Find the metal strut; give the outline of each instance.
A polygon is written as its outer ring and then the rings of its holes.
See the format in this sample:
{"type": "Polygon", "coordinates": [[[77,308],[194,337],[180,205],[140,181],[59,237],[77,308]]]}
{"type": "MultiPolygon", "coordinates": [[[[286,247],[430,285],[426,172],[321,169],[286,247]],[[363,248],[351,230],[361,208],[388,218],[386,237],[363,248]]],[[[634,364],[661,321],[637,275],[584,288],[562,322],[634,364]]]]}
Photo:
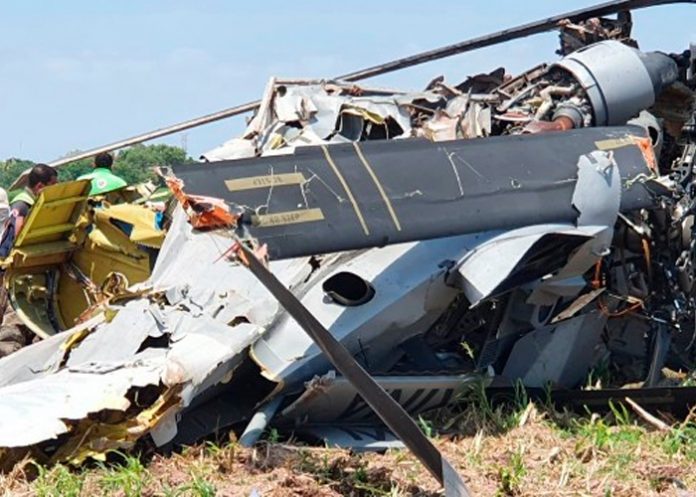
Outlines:
{"type": "Polygon", "coordinates": [[[405,410],[383,389],[373,379],[358,363],[350,353],[272,273],[243,242],[237,240],[232,250],[239,262],[250,270],[255,277],[264,285],[292,317],[312,339],[341,374],[348,379],[365,401],[375,412],[392,432],[399,437],[444,488],[446,497],[468,497],[470,493],[460,476],[424,434],[405,410]]]}

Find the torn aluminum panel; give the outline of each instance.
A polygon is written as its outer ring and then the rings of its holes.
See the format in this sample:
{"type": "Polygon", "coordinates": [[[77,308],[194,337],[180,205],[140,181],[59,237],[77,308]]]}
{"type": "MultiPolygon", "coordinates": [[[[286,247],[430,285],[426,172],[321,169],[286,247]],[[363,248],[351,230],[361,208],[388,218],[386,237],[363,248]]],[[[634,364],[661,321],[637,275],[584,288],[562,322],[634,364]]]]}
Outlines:
{"type": "Polygon", "coordinates": [[[240,138],[232,138],[221,145],[205,153],[201,158],[209,161],[232,160],[256,156],[256,149],[255,144],[251,141],[240,138]]]}
{"type": "MultiPolygon", "coordinates": [[[[73,424],[108,411],[121,412],[116,423],[103,422],[98,424],[104,429],[110,426],[114,431],[115,439],[96,431],[94,439],[87,433],[76,432],[73,436],[79,437],[80,453],[102,452],[110,448],[127,447],[128,440],[123,440],[117,428],[127,421],[132,402],[127,397],[128,393],[146,387],[154,387],[160,392],[156,399],[175,397],[170,409],[180,410],[188,405],[194,396],[213,382],[218,382],[232,371],[241,353],[257,336],[259,329],[253,325],[241,324],[234,329],[205,318],[197,317],[194,327],[188,327],[184,337],[165,348],[148,348],[134,355],[127,361],[95,361],[79,363],[27,381],[3,387],[0,409],[6,419],[13,422],[0,424],[0,447],[26,447],[53,439],[60,434],[70,436],[73,424]],[[17,426],[21,419],[22,428],[18,433],[17,426]]],[[[156,428],[160,419],[141,419],[141,436],[156,428]]],[[[139,413],[154,404],[136,408],[136,426],[139,413]]],[[[93,333],[97,337],[102,330],[98,328],[93,333]]]]}
{"type": "MultiPolygon", "coordinates": [[[[325,327],[353,353],[359,353],[369,368],[377,366],[386,368],[399,357],[394,354],[394,347],[417,333],[421,333],[431,325],[455,297],[457,292],[446,284],[445,277],[449,264],[493,234],[482,233],[415,243],[394,245],[357,254],[320,275],[321,281],[307,289],[301,297],[302,303],[309,308],[325,327]],[[371,299],[357,306],[344,306],[328,298],[322,285],[340,272],[353,273],[369,283],[374,292],[371,299]]],[[[270,379],[292,385],[304,381],[316,372],[329,368],[327,360],[309,337],[302,332],[296,322],[283,317],[252,347],[252,356],[264,369],[264,374],[270,379]]]]}
{"type": "Polygon", "coordinates": [[[386,138],[411,135],[411,116],[408,106],[417,100],[428,101],[439,101],[441,96],[428,92],[405,94],[393,91],[358,87],[352,84],[327,81],[278,81],[272,78],[267,85],[260,108],[241,138],[234,138],[221,146],[203,154],[202,158],[208,161],[234,159],[272,154],[277,150],[285,149],[282,153],[290,153],[294,147],[337,141],[348,137],[360,140],[365,132],[369,136],[372,124],[384,133],[386,138]],[[354,125],[357,135],[347,131],[346,124],[349,120],[354,125]]]}
{"type": "Polygon", "coordinates": [[[94,365],[92,371],[88,367],[73,371],[66,369],[33,381],[27,381],[2,388],[3,401],[0,407],[5,422],[0,425],[0,446],[5,448],[25,447],[49,440],[69,431],[69,422],[81,420],[91,414],[109,410],[126,411],[131,403],[126,397],[128,390],[135,387],[142,387],[159,384],[161,371],[163,364],[163,353],[158,356],[132,363],[112,364],[109,370],[99,369],[94,365]]]}
{"type": "Polygon", "coordinates": [[[152,304],[147,300],[143,299],[127,303],[117,311],[111,322],[98,333],[92,333],[83,339],[81,343],[70,352],[67,361],[68,367],[86,363],[119,362],[126,361],[134,357],[140,348],[142,343],[149,337],[157,337],[162,335],[163,331],[154,315],[157,304],[152,304]]]}
{"type": "Polygon", "coordinates": [[[315,425],[302,426],[296,433],[306,439],[317,442],[329,447],[346,448],[356,452],[376,451],[380,452],[391,449],[403,449],[405,445],[386,428],[372,424],[365,425],[339,426],[315,425]]]}
{"type": "MultiPolygon", "coordinates": [[[[228,383],[247,356],[245,351],[259,338],[262,329],[256,322],[269,324],[281,341],[285,335],[294,347],[309,349],[305,365],[321,360],[306,341],[292,338],[293,327],[275,318],[272,303],[241,267],[232,265],[220,258],[226,252],[229,239],[218,234],[193,232],[180,208],[176,215],[151,280],[139,286],[141,297],[111,308],[107,322],[94,321],[81,329],[26,348],[17,357],[34,364],[31,371],[23,371],[20,397],[0,395],[0,402],[9,420],[20,415],[43,417],[51,431],[26,429],[21,440],[12,439],[13,423],[0,425],[0,445],[7,448],[37,450],[57,436],[62,440],[57,451],[49,453],[48,457],[78,461],[85,457],[98,455],[111,448],[125,448],[149,433],[159,446],[177,436],[178,413],[194,407],[211,392],[228,383]],[[97,392],[109,392],[109,404],[97,396],[75,394],[75,380],[88,381],[97,392]],[[147,404],[133,406],[133,397],[141,390],[149,392],[147,404]],[[106,408],[121,413],[117,418],[92,422],[88,419],[103,417],[106,408]],[[53,396],[43,397],[40,405],[32,401],[49,384],[53,396]],[[270,309],[254,313],[253,300],[270,309]],[[193,261],[206,261],[195,272],[193,261]],[[2,398],[12,399],[12,404],[4,404],[2,398]]],[[[437,256],[444,261],[464,250],[463,241],[475,245],[481,234],[445,241],[434,241],[367,252],[355,260],[378,275],[383,271],[383,263],[395,270],[395,260],[410,264],[437,256]]],[[[402,316],[402,326],[428,323],[421,315],[435,316],[453,292],[444,284],[443,269],[434,262],[425,265],[423,274],[410,276],[416,288],[428,295],[411,316],[402,316]]],[[[321,288],[322,278],[307,279],[312,274],[307,260],[274,262],[275,267],[282,267],[286,284],[304,292],[313,306],[326,306],[321,288]]],[[[388,343],[355,327],[351,328],[342,309],[330,303],[328,315],[347,332],[355,348],[361,339],[375,343],[373,350],[387,352],[388,343]]],[[[409,290],[398,281],[384,280],[386,287],[376,278],[373,282],[380,293],[374,310],[351,308],[378,323],[382,306],[396,298],[387,294],[395,289],[400,296],[409,290]]],[[[17,366],[14,356],[0,362],[0,371],[10,371],[17,366]]],[[[328,264],[344,264],[351,256],[324,259],[328,264]]],[[[17,385],[8,382],[0,391],[12,392],[17,385]]],[[[317,276],[331,277],[335,270],[318,271],[317,276]]],[[[381,321],[393,319],[387,311],[381,321]]],[[[269,342],[273,347],[277,339],[269,335],[269,342]]],[[[293,380],[286,371],[281,379],[293,380]]],[[[296,376],[300,382],[307,377],[296,376]]]]}
{"type": "MultiPolygon", "coordinates": [[[[604,255],[608,253],[621,201],[621,180],[612,152],[597,150],[578,158],[578,178],[572,198],[572,205],[578,212],[577,227],[570,225],[539,225],[508,231],[479,246],[476,250],[466,255],[459,265],[453,281],[463,289],[469,301],[475,304],[485,298],[498,295],[513,288],[544,278],[531,297],[530,301],[552,303],[561,295],[569,295],[567,288],[560,282],[581,276],[604,255]]],[[[576,291],[581,290],[583,282],[579,288],[571,282],[576,291]]]]}
{"type": "MultiPolygon", "coordinates": [[[[50,451],[44,456],[78,461],[87,456],[100,454],[109,449],[129,447],[138,439],[151,432],[161,445],[176,435],[176,426],[171,423],[173,417],[209,388],[228,379],[253,341],[260,335],[262,328],[246,322],[228,324],[219,320],[230,318],[223,310],[229,299],[225,292],[208,298],[204,306],[196,307],[190,299],[167,303],[162,292],[155,292],[112,309],[113,317],[106,322],[95,321],[27,348],[0,362],[0,373],[5,381],[0,398],[0,408],[6,421],[0,424],[0,447],[16,449],[0,455],[10,459],[17,450],[50,450],[42,445],[60,437],[57,451],[50,451]],[[18,432],[18,420],[27,420],[18,432]],[[21,369],[19,360],[32,369],[21,369]]],[[[186,283],[194,298],[205,293],[208,282],[186,273],[186,283]]],[[[194,236],[215,247],[217,256],[226,249],[219,244],[226,239],[217,235],[199,234],[194,236]]],[[[165,254],[175,252],[187,235],[168,237],[163,249],[165,254]]],[[[192,233],[182,211],[177,217],[185,221],[172,225],[192,233]]],[[[235,278],[228,274],[228,285],[234,285],[235,278]]],[[[164,280],[168,272],[155,271],[164,280]]],[[[184,250],[182,257],[191,255],[184,250]]],[[[235,267],[225,264],[234,272],[235,267]]]]}
{"type": "MultiPolygon", "coordinates": [[[[467,254],[459,264],[456,272],[452,273],[450,280],[453,284],[462,289],[473,306],[483,299],[501,294],[515,287],[528,284],[559,272],[568,264],[571,253],[586,243],[594,241],[594,237],[606,230],[605,226],[576,228],[571,225],[539,225],[505,232],[480,245],[474,250],[467,254]]],[[[596,261],[595,257],[587,261],[587,266],[575,275],[580,275],[596,261]]]]}
{"type": "Polygon", "coordinates": [[[550,326],[533,331],[520,339],[514,346],[505,367],[502,372],[502,376],[512,381],[519,379],[525,385],[531,387],[545,387],[549,383],[557,387],[574,388],[585,377],[595,357],[595,346],[599,343],[602,330],[608,317],[598,312],[591,312],[550,326]]]}
{"type": "MultiPolygon", "coordinates": [[[[434,79],[425,91],[408,93],[360,87],[352,83],[336,81],[279,81],[271,77],[258,110],[242,137],[231,140],[201,156],[207,161],[293,153],[296,147],[321,144],[415,137],[438,141],[512,134],[558,131],[593,126],[622,125],[655,103],[663,93],[668,93],[679,74],[674,59],[658,52],[643,53],[628,44],[630,39],[616,36],[588,21],[587,27],[562,23],[562,30],[586,29],[597,42],[563,51],[564,57],[552,64],[542,64],[516,77],[507,76],[503,67],[487,75],[478,75],[456,86],[446,84],[443,78],[434,79]],[[627,77],[619,84],[614,75],[618,72],[627,77]]],[[[614,21],[602,19],[606,24],[614,21]]]]}
{"type": "MultiPolygon", "coordinates": [[[[403,448],[403,443],[376,420],[374,413],[347,380],[330,372],[323,376],[315,378],[308,382],[302,395],[284,409],[273,421],[274,426],[294,433],[304,439],[320,441],[326,445],[348,448],[358,451],[368,451],[403,448]]],[[[391,395],[405,410],[413,415],[445,407],[455,401],[473,383],[479,384],[481,376],[477,374],[453,374],[426,376],[374,376],[375,381],[391,395]]]]}
{"type": "Polygon", "coordinates": [[[434,111],[432,118],[428,120],[415,132],[415,136],[426,138],[432,141],[447,141],[462,138],[473,138],[490,136],[492,132],[492,112],[490,106],[472,99],[467,95],[462,95],[450,100],[444,110],[438,109],[434,111]]]}
{"type": "Polygon", "coordinates": [[[29,347],[24,348],[0,360],[0,387],[23,382],[54,372],[58,369],[72,343],[77,343],[82,336],[99,323],[103,321],[104,316],[100,315],[76,327],[69,333],[61,333],[51,336],[36,343],[29,347]]]}
{"type": "MultiPolygon", "coordinates": [[[[282,410],[274,423],[280,425],[287,423],[294,425],[318,425],[325,424],[348,425],[352,423],[359,424],[375,418],[375,414],[362,399],[354,387],[344,378],[331,372],[323,376],[318,376],[306,383],[304,393],[296,400],[282,410]]],[[[471,383],[480,381],[481,377],[476,374],[419,376],[399,375],[386,376],[376,375],[373,379],[410,413],[418,413],[444,407],[459,396],[471,383]]]]}

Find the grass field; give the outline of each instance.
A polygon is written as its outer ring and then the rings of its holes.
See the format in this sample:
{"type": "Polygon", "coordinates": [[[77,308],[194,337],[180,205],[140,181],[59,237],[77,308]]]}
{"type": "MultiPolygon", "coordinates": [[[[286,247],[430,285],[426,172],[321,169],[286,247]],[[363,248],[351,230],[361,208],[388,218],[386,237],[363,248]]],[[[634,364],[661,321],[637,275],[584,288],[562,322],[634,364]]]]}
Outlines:
{"type": "MultiPolygon", "coordinates": [[[[485,402],[478,402],[459,411],[450,411],[419,421],[422,428],[461,473],[475,496],[646,496],[650,495],[695,496],[696,484],[696,420],[689,419],[671,423],[668,428],[658,429],[621,405],[614,406],[610,414],[580,416],[524,402],[514,407],[493,409],[485,402]]],[[[346,450],[311,447],[279,441],[276,433],[272,432],[255,449],[242,449],[232,440],[220,444],[203,443],[168,456],[158,455],[142,458],[136,454],[112,455],[113,462],[94,464],[88,468],[73,469],[60,465],[48,468],[25,461],[0,480],[0,492],[5,495],[70,496],[114,495],[126,496],[378,496],[441,496],[438,485],[408,451],[389,451],[384,454],[353,454],[346,450]]]]}

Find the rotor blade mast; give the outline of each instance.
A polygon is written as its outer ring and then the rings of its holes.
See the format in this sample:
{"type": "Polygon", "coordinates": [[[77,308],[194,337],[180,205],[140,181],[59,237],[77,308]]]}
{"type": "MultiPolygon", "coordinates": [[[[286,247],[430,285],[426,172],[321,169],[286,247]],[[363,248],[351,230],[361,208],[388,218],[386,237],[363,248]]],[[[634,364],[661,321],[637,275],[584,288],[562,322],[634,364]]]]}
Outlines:
{"type": "MultiPolygon", "coordinates": [[[[544,19],[453,44],[338,76],[332,79],[342,80],[354,82],[470,51],[508,41],[556,29],[561,20],[568,19],[573,22],[577,22],[594,17],[609,15],[624,11],[666,4],[687,3],[696,3],[696,0],[614,0],[590,7],[564,13],[544,19]]],[[[56,167],[87,158],[103,152],[109,152],[183,131],[255,110],[261,103],[257,100],[138,135],[53,161],[49,165],[56,167]]]]}

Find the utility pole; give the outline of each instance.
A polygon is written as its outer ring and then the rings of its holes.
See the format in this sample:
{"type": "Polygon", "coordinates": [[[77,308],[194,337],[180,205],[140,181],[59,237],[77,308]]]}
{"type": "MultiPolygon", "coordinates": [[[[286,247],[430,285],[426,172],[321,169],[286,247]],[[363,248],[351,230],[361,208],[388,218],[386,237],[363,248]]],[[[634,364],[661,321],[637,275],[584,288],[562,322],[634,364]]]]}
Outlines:
{"type": "Polygon", "coordinates": [[[183,132],[180,137],[181,147],[184,151],[185,152],[187,153],[187,138],[188,134],[187,132],[183,132]]]}

